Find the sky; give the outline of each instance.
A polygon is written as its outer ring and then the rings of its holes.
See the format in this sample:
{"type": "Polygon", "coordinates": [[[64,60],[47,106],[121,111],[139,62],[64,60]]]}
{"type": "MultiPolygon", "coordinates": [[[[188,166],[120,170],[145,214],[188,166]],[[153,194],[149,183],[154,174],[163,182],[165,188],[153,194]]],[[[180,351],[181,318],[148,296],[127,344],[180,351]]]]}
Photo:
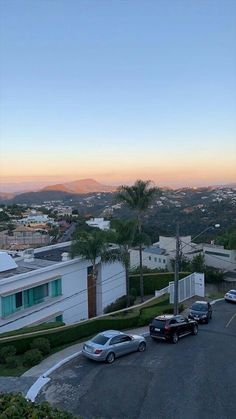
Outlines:
{"type": "Polygon", "coordinates": [[[137,179],[152,180],[158,185],[177,186],[200,186],[236,182],[236,0],[0,0],[0,55],[1,59],[0,85],[0,182],[66,181],[87,178],[93,178],[105,184],[130,184],[137,179]]]}

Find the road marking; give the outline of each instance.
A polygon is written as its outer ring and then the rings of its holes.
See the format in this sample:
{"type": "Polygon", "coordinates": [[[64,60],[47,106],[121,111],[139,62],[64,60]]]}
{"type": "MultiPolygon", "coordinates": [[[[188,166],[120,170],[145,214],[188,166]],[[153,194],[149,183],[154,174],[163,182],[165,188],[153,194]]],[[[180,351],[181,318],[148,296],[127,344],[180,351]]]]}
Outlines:
{"type": "Polygon", "coordinates": [[[226,325],[226,329],[228,327],[236,315],[236,313],[235,313],[226,325]]]}

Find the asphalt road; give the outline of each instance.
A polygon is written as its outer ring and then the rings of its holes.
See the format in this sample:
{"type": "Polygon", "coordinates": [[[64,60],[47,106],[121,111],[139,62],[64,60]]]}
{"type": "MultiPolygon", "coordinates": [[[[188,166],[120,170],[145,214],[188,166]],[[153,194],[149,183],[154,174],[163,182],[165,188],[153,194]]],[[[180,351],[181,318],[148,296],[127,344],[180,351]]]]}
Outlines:
{"type": "Polygon", "coordinates": [[[208,325],[200,325],[198,336],[188,336],[181,339],[177,345],[147,339],[147,349],[145,353],[134,353],[118,359],[111,365],[96,363],[80,356],[55,372],[51,377],[51,381],[46,385],[39,395],[38,400],[47,400],[55,406],[68,410],[84,419],[208,419],[234,419],[236,415],[236,305],[220,302],[213,306],[213,318],[208,325]]]}

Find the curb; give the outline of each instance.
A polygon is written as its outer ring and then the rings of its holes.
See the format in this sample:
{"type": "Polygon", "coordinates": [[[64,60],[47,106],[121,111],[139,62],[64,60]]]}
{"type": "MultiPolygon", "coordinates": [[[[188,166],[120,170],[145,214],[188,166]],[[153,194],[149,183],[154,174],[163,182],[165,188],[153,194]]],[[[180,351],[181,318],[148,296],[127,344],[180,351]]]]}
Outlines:
{"type": "Polygon", "coordinates": [[[224,298],[219,298],[221,299],[217,299],[210,302],[211,305],[213,305],[218,302],[223,301],[224,301],[224,298]]]}
{"type": "MultiPolygon", "coordinates": [[[[60,367],[78,356],[82,353],[82,351],[78,351],[73,354],[64,358],[49,369],[35,381],[35,382],[29,389],[25,397],[29,400],[33,402],[34,402],[38,394],[44,385],[45,385],[52,379],[48,377],[50,374],[60,367]]],[[[145,337],[149,336],[149,332],[145,332],[145,333],[140,334],[145,337]]]]}

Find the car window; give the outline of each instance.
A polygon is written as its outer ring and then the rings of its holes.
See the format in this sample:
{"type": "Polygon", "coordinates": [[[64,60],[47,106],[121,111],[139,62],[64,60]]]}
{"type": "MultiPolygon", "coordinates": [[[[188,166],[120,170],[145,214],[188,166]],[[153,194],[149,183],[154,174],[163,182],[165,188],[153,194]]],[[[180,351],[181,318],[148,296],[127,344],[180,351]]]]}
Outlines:
{"type": "Polygon", "coordinates": [[[170,322],[171,325],[176,324],[177,324],[177,323],[176,319],[172,319],[170,322]]]}
{"type": "Polygon", "coordinates": [[[206,304],[194,303],[191,308],[192,310],[197,311],[207,311],[208,309],[208,305],[206,304]]]}
{"type": "Polygon", "coordinates": [[[122,335],[121,342],[129,342],[133,339],[129,336],[127,335],[123,336],[122,335]]]}
{"type": "Polygon", "coordinates": [[[111,345],[117,344],[122,342],[122,340],[123,336],[121,335],[117,336],[116,336],[111,339],[110,344],[111,345]]]}
{"type": "Polygon", "coordinates": [[[102,345],[105,345],[106,343],[109,339],[110,338],[101,334],[99,334],[95,336],[91,341],[94,343],[102,345]]]}
{"type": "Polygon", "coordinates": [[[159,328],[164,328],[166,321],[164,320],[154,319],[152,323],[153,326],[159,328]]]}

